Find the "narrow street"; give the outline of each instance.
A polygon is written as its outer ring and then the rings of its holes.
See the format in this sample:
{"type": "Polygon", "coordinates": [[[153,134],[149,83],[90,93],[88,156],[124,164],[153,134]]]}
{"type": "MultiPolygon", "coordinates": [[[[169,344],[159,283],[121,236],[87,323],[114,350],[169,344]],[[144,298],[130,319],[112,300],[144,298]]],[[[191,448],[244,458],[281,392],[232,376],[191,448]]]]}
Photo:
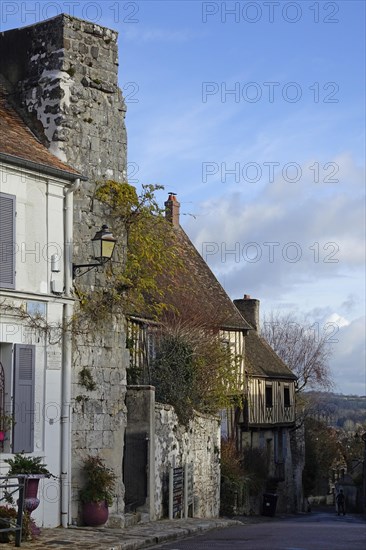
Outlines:
{"type": "Polygon", "coordinates": [[[243,518],[244,526],[237,526],[217,531],[212,531],[196,537],[154,547],[169,550],[226,550],[235,549],[262,550],[364,550],[366,546],[366,521],[361,515],[348,514],[344,517],[336,515],[333,508],[315,510],[312,513],[295,517],[247,519],[243,518]]]}

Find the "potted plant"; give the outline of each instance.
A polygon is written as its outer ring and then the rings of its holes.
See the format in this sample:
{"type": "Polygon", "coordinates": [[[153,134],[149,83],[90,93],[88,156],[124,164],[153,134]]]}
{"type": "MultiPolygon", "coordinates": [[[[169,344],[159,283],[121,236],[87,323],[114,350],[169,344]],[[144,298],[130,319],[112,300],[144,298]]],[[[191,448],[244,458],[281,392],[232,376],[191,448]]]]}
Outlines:
{"type": "MultiPolygon", "coordinates": [[[[48,477],[55,477],[50,473],[45,464],[42,463],[42,457],[27,456],[23,453],[16,453],[13,458],[3,460],[9,465],[8,477],[17,477],[24,480],[24,508],[31,514],[39,505],[40,501],[37,497],[39,482],[41,478],[48,477]]],[[[40,530],[34,526],[33,533],[35,534],[39,534],[40,530]]]]}
{"type": "Polygon", "coordinates": [[[104,461],[98,456],[94,456],[88,455],[84,460],[82,471],[84,475],[85,481],[84,487],[80,491],[80,499],[82,503],[82,515],[84,523],[89,526],[99,526],[104,524],[108,519],[109,513],[108,506],[111,506],[113,500],[116,477],[115,473],[105,465],[104,461]]]}
{"type": "Polygon", "coordinates": [[[6,432],[13,426],[14,422],[15,424],[13,415],[9,415],[4,413],[0,413],[0,442],[2,442],[5,440],[5,436],[6,432]]]}
{"type": "MultiPolygon", "coordinates": [[[[0,529],[10,529],[15,527],[17,523],[17,515],[18,513],[16,509],[7,505],[0,505],[0,529]]],[[[33,530],[34,522],[29,513],[25,512],[22,519],[22,541],[29,541],[33,540],[33,530]]],[[[0,543],[11,542],[15,538],[15,534],[10,531],[0,531],[0,543]]]]}

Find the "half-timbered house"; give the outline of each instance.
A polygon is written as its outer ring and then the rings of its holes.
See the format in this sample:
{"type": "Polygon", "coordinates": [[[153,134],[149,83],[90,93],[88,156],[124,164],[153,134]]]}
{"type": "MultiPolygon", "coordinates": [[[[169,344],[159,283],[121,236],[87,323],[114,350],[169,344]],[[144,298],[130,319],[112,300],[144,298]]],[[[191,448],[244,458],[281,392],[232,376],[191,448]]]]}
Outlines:
{"type": "Polygon", "coordinates": [[[237,418],[240,434],[240,446],[244,453],[249,450],[256,449],[261,451],[267,466],[267,475],[266,490],[279,494],[279,508],[287,512],[294,509],[294,475],[290,436],[295,427],[295,397],[296,377],[269,345],[260,335],[259,326],[259,300],[252,299],[247,295],[242,299],[234,300],[235,305],[251,326],[252,330],[248,331],[245,341],[245,359],[246,387],[244,395],[244,407],[237,418]]]}
{"type": "MultiPolygon", "coordinates": [[[[159,439],[160,425],[160,405],[156,404],[154,414],[142,416],[150,399],[140,399],[144,392],[151,395],[151,367],[155,358],[157,339],[162,329],[159,321],[153,321],[141,312],[130,313],[128,318],[127,345],[130,350],[131,362],[128,370],[127,415],[125,469],[124,474],[126,486],[126,504],[133,509],[146,509],[151,513],[155,505],[155,517],[161,517],[162,509],[156,506],[159,492],[157,488],[163,483],[161,476],[163,471],[164,453],[168,455],[167,460],[179,464],[188,457],[193,463],[194,483],[198,503],[195,507],[195,514],[207,516],[219,513],[220,469],[219,463],[220,433],[220,423],[216,416],[217,430],[214,435],[208,426],[212,420],[200,418],[201,426],[206,433],[201,432],[201,436],[190,435],[191,429],[186,432],[183,438],[187,443],[175,442],[173,434],[161,444],[159,439]],[[139,459],[142,465],[138,469],[142,478],[147,475],[144,486],[150,488],[144,492],[143,487],[129,473],[136,471],[139,459]],[[155,495],[155,503],[148,502],[149,495],[155,495]],[[200,438],[205,447],[196,448],[200,438]],[[138,398],[143,404],[137,413],[138,398]],[[209,449],[214,451],[207,455],[209,449]],[[155,452],[151,449],[155,444],[155,452]],[[144,460],[150,462],[144,465],[144,460]]],[[[166,245],[176,247],[179,255],[179,264],[173,272],[164,274],[159,281],[161,294],[158,298],[170,307],[166,319],[181,320],[198,331],[213,331],[223,347],[227,346],[231,353],[236,379],[236,390],[240,395],[244,390],[245,383],[244,362],[244,341],[246,332],[251,328],[235,306],[179,224],[179,203],[174,194],[170,194],[166,203],[166,221],[170,230],[166,245]]]]}

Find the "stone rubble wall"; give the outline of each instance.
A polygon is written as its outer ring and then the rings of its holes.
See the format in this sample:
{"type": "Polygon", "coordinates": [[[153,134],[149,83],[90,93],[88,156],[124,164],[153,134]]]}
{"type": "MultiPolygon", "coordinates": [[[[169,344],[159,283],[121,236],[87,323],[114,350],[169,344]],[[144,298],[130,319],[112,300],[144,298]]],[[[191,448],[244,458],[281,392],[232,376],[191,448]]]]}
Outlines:
{"type": "Polygon", "coordinates": [[[157,519],[168,516],[168,473],[171,465],[176,467],[193,462],[194,500],[194,516],[205,518],[218,517],[220,505],[220,423],[218,417],[196,413],[195,417],[189,424],[187,429],[180,425],[176,414],[172,406],[155,403],[155,515],[157,519]]]}
{"type": "Polygon", "coordinates": [[[73,420],[72,431],[72,524],[80,524],[80,514],[79,491],[82,486],[82,480],[80,470],[82,466],[82,459],[89,454],[101,456],[109,467],[113,469],[118,476],[116,487],[116,498],[110,510],[109,526],[124,527],[124,489],[122,471],[122,464],[124,449],[124,432],[126,424],[126,407],[125,403],[126,381],[126,372],[125,365],[129,358],[129,353],[125,346],[125,333],[122,328],[123,324],[118,318],[114,323],[105,322],[98,331],[91,334],[86,339],[85,335],[76,336],[74,348],[72,388],[73,401],[72,406],[72,416],[73,420]],[[80,381],[80,372],[86,366],[95,383],[95,390],[88,390],[80,381]]]}

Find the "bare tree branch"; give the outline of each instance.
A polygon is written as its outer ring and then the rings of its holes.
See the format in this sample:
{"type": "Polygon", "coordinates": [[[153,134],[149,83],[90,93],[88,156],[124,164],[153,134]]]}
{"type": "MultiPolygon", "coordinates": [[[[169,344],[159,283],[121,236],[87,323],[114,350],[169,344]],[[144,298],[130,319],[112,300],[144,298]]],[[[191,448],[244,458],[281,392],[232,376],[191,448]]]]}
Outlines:
{"type": "Polygon", "coordinates": [[[333,385],[330,372],[329,361],[331,354],[331,349],[327,334],[316,330],[312,327],[306,327],[299,323],[293,315],[283,315],[273,312],[264,320],[261,333],[274,350],[298,378],[297,392],[301,392],[305,389],[317,389],[330,390],[333,385]]]}

